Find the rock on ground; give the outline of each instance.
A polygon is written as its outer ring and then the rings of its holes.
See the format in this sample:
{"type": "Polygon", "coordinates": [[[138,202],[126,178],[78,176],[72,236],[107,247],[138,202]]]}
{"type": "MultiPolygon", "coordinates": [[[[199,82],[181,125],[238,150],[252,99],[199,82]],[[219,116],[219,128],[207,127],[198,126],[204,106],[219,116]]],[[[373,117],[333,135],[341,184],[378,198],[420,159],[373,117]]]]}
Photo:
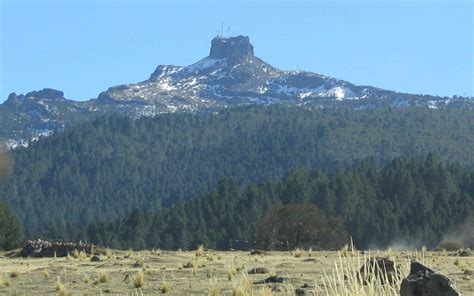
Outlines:
{"type": "Polygon", "coordinates": [[[365,284],[369,283],[374,278],[378,279],[382,285],[386,283],[391,284],[395,283],[396,279],[399,274],[399,267],[394,265],[394,261],[390,260],[387,258],[376,257],[368,259],[366,263],[360,268],[359,273],[360,280],[365,284]]]}
{"type": "Polygon", "coordinates": [[[410,274],[401,282],[400,296],[459,296],[460,294],[452,287],[452,283],[450,279],[444,275],[437,273],[420,263],[414,261],[411,263],[410,274]]]}
{"type": "Polygon", "coordinates": [[[87,254],[91,254],[95,246],[91,244],[77,243],[79,244],[73,243],[51,242],[43,240],[40,239],[36,240],[29,240],[25,246],[22,250],[19,255],[23,257],[65,257],[69,254],[73,254],[74,251],[83,252],[87,254]]]}
{"type": "Polygon", "coordinates": [[[264,267],[256,267],[252,268],[252,269],[248,271],[248,274],[265,274],[270,272],[270,270],[268,268],[264,267]]]}

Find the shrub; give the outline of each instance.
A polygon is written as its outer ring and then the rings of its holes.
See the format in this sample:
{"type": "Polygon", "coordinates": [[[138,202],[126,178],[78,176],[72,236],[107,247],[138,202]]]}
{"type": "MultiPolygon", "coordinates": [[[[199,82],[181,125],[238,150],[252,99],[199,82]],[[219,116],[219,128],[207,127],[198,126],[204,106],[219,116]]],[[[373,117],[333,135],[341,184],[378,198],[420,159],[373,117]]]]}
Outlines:
{"type": "Polygon", "coordinates": [[[259,226],[258,236],[259,241],[263,248],[274,248],[281,249],[288,246],[290,249],[316,247],[322,249],[339,249],[346,242],[349,237],[340,220],[327,218],[325,214],[315,206],[307,204],[300,204],[298,205],[287,205],[274,208],[268,213],[259,226]]]}

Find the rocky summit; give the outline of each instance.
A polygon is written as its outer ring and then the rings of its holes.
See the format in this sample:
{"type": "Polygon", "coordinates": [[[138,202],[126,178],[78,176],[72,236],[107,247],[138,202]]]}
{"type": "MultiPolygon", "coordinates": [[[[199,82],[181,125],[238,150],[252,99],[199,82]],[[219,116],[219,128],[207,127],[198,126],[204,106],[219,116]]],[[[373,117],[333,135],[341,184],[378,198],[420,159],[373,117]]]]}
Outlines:
{"type": "Polygon", "coordinates": [[[211,41],[211,48],[208,56],[189,66],[159,65],[148,79],[138,83],[115,86],[99,94],[97,99],[82,102],[66,99],[61,91],[46,89],[19,95],[12,93],[0,107],[0,149],[27,146],[29,141],[48,135],[69,125],[108,113],[115,113],[136,118],[170,112],[214,112],[224,108],[235,106],[281,104],[311,108],[340,108],[359,109],[391,107],[402,108],[418,107],[442,109],[451,108],[474,109],[474,102],[472,98],[406,94],[385,90],[370,86],[358,86],[346,81],[310,72],[281,70],[274,67],[254,55],[254,47],[247,36],[226,37],[218,36],[211,41]]]}
{"type": "Polygon", "coordinates": [[[228,59],[230,64],[233,65],[237,64],[245,60],[246,57],[254,56],[253,46],[250,42],[249,38],[245,36],[240,36],[228,38],[224,38],[218,36],[211,41],[211,48],[209,58],[214,59],[228,59]]]}

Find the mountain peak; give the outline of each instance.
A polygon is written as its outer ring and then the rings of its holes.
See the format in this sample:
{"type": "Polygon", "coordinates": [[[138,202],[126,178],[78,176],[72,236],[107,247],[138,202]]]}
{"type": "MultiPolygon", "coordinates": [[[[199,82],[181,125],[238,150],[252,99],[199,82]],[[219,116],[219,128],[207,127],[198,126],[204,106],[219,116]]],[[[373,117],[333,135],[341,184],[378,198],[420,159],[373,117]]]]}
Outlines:
{"type": "Polygon", "coordinates": [[[216,59],[228,59],[232,64],[237,63],[248,57],[254,56],[254,52],[253,45],[251,44],[248,36],[239,35],[235,37],[224,37],[218,36],[214,38],[211,42],[211,47],[210,51],[209,58],[216,59]]]}
{"type": "Polygon", "coordinates": [[[16,105],[20,104],[28,99],[38,100],[42,99],[53,100],[65,100],[63,92],[58,90],[48,88],[44,88],[44,89],[37,91],[33,91],[26,94],[26,95],[22,94],[18,95],[14,92],[9,95],[7,99],[4,103],[7,105],[16,105]]]}
{"type": "Polygon", "coordinates": [[[47,99],[55,100],[64,99],[64,93],[61,91],[49,88],[44,88],[44,89],[37,91],[33,91],[26,94],[26,97],[31,97],[47,99]]]}

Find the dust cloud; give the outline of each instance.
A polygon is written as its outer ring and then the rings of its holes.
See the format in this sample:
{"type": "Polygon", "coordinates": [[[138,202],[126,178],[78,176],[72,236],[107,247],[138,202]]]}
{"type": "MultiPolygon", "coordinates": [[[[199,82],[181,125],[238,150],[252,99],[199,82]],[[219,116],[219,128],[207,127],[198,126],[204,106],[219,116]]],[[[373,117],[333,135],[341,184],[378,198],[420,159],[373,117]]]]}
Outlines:
{"type": "Polygon", "coordinates": [[[464,222],[459,225],[452,231],[447,234],[444,238],[445,241],[450,241],[458,243],[465,247],[474,248],[474,213],[470,213],[464,222]]]}

